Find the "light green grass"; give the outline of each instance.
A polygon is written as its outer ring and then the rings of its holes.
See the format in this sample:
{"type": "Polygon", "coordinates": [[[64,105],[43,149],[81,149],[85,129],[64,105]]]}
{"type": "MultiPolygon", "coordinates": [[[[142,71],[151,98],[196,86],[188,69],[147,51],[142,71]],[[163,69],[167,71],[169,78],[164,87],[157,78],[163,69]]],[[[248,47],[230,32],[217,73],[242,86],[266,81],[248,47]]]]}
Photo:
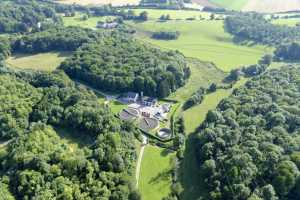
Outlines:
{"type": "Polygon", "coordinates": [[[300,18],[290,18],[286,19],[277,19],[272,21],[273,24],[282,25],[292,26],[296,26],[297,23],[300,23],[300,18]]]}
{"type": "Polygon", "coordinates": [[[60,137],[61,137],[61,141],[62,141],[68,145],[69,149],[73,152],[85,146],[92,144],[93,140],[92,139],[88,134],[84,135],[84,133],[80,133],[77,131],[69,129],[63,128],[55,128],[55,130],[60,137]]]}
{"type": "Polygon", "coordinates": [[[49,52],[49,53],[29,54],[16,54],[10,57],[6,60],[6,63],[10,66],[14,68],[28,69],[44,71],[52,71],[56,69],[60,64],[63,61],[70,55],[70,52],[49,52]]]}
{"type": "Polygon", "coordinates": [[[122,110],[128,106],[117,101],[110,101],[112,102],[108,102],[110,103],[108,104],[111,109],[112,112],[116,114],[119,114],[121,110],[122,110]]]}
{"type": "Polygon", "coordinates": [[[248,0],[211,0],[209,1],[221,7],[234,10],[240,10],[247,4],[248,0]]]}
{"type": "Polygon", "coordinates": [[[232,41],[232,36],[225,32],[223,28],[223,21],[209,21],[172,21],[164,22],[148,21],[144,23],[129,23],[138,30],[137,36],[143,40],[151,43],[165,49],[169,49],[178,50],[188,57],[193,57],[201,60],[213,62],[221,69],[225,71],[229,71],[242,65],[254,64],[266,53],[270,52],[271,49],[261,46],[245,46],[234,44],[232,41]],[[181,34],[177,40],[166,41],[164,40],[156,40],[151,38],[151,33],[155,31],[179,31],[181,34]]]}
{"type": "Polygon", "coordinates": [[[231,94],[233,89],[237,88],[243,85],[247,80],[246,78],[241,78],[234,86],[232,89],[218,89],[216,92],[208,94],[205,96],[203,102],[197,106],[195,106],[183,112],[183,116],[185,121],[186,132],[189,134],[195,131],[204,120],[208,111],[211,110],[215,109],[222,99],[226,98],[227,97],[231,94]]]}
{"type": "Polygon", "coordinates": [[[171,157],[174,156],[174,153],[169,153],[165,150],[160,148],[148,145],[145,149],[144,155],[141,167],[140,181],[139,184],[139,191],[141,192],[143,200],[160,200],[164,197],[168,195],[170,191],[171,181],[170,168],[171,170],[170,163],[171,157]]]}
{"type": "Polygon", "coordinates": [[[178,19],[183,20],[187,18],[191,18],[193,17],[197,19],[199,19],[200,14],[201,16],[202,17],[208,19],[211,13],[207,12],[196,11],[188,10],[176,10],[158,9],[133,9],[133,10],[137,15],[142,12],[145,11],[148,13],[148,16],[150,20],[156,20],[160,18],[163,15],[169,14],[171,19],[174,20],[178,19]]]}
{"type": "Polygon", "coordinates": [[[77,13],[76,16],[72,17],[63,17],[63,22],[65,26],[79,26],[85,28],[97,29],[96,28],[96,26],[98,21],[102,21],[105,22],[106,20],[110,20],[116,18],[112,16],[96,17],[91,17],[86,20],[81,20],[81,17],[85,14],[77,13]]]}
{"type": "Polygon", "coordinates": [[[212,82],[219,83],[225,78],[225,73],[217,69],[214,65],[196,60],[194,59],[190,59],[189,66],[191,70],[191,75],[188,81],[183,87],[178,89],[175,93],[171,94],[169,98],[179,101],[183,103],[184,102],[195,92],[201,87],[208,87],[212,82]]]}

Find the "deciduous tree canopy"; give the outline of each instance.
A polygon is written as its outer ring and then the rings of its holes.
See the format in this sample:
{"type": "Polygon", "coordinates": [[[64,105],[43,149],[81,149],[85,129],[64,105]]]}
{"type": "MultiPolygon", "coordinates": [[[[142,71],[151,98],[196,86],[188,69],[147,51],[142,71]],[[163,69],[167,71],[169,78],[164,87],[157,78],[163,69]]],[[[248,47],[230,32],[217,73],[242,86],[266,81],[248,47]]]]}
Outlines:
{"type": "Polygon", "coordinates": [[[297,156],[300,149],[300,109],[300,72],[299,67],[293,66],[289,66],[278,70],[274,70],[254,78],[243,87],[234,91],[232,96],[222,101],[216,110],[210,111],[198,134],[198,159],[205,176],[205,180],[208,185],[209,195],[209,199],[286,199],[295,200],[299,198],[299,156],[297,156]]]}

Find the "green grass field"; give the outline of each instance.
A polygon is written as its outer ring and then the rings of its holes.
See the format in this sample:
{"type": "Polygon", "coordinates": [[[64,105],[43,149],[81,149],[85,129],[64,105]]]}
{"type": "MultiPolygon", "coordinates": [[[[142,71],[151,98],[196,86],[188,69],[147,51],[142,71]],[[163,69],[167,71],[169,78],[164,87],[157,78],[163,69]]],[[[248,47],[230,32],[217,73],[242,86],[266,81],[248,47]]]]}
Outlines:
{"type": "Polygon", "coordinates": [[[171,94],[169,98],[182,102],[186,101],[189,97],[201,87],[208,87],[212,82],[219,83],[225,78],[225,74],[220,70],[218,70],[215,66],[208,63],[202,62],[194,59],[190,59],[189,66],[191,70],[191,75],[188,81],[185,85],[184,87],[178,89],[175,93],[171,94]]]}
{"type": "Polygon", "coordinates": [[[82,20],[81,17],[84,15],[80,13],[76,13],[76,16],[72,17],[63,17],[63,22],[65,26],[79,26],[85,28],[90,28],[95,29],[98,21],[103,21],[103,22],[110,19],[114,19],[114,17],[113,16],[109,17],[108,16],[102,17],[91,17],[86,20],[82,20]]]}
{"type": "Polygon", "coordinates": [[[14,68],[28,69],[44,71],[52,71],[56,69],[60,64],[63,61],[70,55],[70,52],[49,52],[49,53],[29,54],[16,54],[10,57],[6,60],[6,63],[10,66],[14,68]]]}
{"type": "Polygon", "coordinates": [[[229,9],[236,10],[240,10],[247,4],[248,0],[211,0],[209,1],[221,7],[223,7],[229,9]]]}
{"type": "Polygon", "coordinates": [[[136,28],[138,30],[137,37],[145,41],[165,49],[169,49],[178,50],[188,57],[198,58],[198,59],[215,63],[219,68],[225,71],[229,71],[242,65],[254,64],[266,53],[271,51],[271,49],[261,46],[245,46],[234,44],[232,41],[232,36],[225,32],[223,28],[223,21],[207,21],[209,20],[202,21],[198,20],[192,21],[175,21],[173,20],[166,22],[148,21],[144,23],[136,23],[130,22],[129,24],[136,28]],[[179,31],[180,35],[178,39],[169,41],[163,40],[156,40],[151,38],[151,33],[155,31],[179,31]]]}
{"type": "Polygon", "coordinates": [[[277,19],[272,21],[273,24],[282,25],[292,26],[296,26],[297,23],[300,23],[300,18],[291,18],[287,19],[277,19]]]}
{"type": "Polygon", "coordinates": [[[196,11],[188,10],[175,10],[157,9],[133,9],[133,10],[137,15],[142,12],[145,11],[147,11],[149,20],[157,20],[163,15],[169,14],[171,19],[174,20],[185,20],[186,18],[190,18],[195,17],[193,18],[199,19],[199,18],[201,14],[201,17],[208,19],[211,13],[207,12],[196,11]]]}
{"type": "Polygon", "coordinates": [[[174,156],[174,153],[169,153],[165,150],[160,148],[148,145],[145,149],[144,155],[141,167],[140,181],[139,186],[139,191],[141,192],[143,200],[160,200],[168,195],[170,191],[171,180],[170,171],[170,161],[172,156],[174,156]]]}

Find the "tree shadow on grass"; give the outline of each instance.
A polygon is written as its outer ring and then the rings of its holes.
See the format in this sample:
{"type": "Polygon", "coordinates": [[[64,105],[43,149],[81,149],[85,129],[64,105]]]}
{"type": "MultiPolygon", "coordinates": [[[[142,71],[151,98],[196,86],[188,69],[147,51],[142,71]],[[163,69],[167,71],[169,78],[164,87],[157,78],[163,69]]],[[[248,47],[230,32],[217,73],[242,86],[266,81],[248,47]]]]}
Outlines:
{"type": "Polygon", "coordinates": [[[184,154],[184,159],[181,163],[179,170],[180,175],[179,178],[184,190],[182,194],[181,199],[186,200],[199,199],[197,198],[202,197],[207,200],[207,196],[208,192],[207,187],[204,181],[203,174],[201,173],[199,163],[197,162],[196,155],[196,149],[197,145],[196,140],[196,133],[191,133],[188,137],[186,141],[186,148],[184,154]]]}
{"type": "Polygon", "coordinates": [[[170,169],[166,169],[156,175],[155,177],[151,178],[151,181],[150,179],[149,184],[155,184],[160,182],[164,182],[169,180],[171,176],[172,170],[170,169]]]}
{"type": "Polygon", "coordinates": [[[161,156],[165,157],[174,152],[174,151],[167,149],[163,149],[160,154],[161,156]]]}

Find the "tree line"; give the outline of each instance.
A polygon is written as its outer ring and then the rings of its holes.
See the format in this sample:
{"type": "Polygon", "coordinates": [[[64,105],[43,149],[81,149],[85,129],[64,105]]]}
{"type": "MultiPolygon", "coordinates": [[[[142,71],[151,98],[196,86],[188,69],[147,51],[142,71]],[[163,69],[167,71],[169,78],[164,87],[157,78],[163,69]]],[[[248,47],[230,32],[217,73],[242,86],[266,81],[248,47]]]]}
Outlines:
{"type": "Polygon", "coordinates": [[[249,40],[254,42],[268,45],[273,46],[289,43],[297,41],[300,41],[300,27],[292,27],[276,25],[273,24],[266,19],[265,19],[263,15],[255,13],[238,13],[231,16],[226,17],[224,24],[225,30],[231,34],[232,34],[237,38],[249,40]]]}
{"type": "Polygon", "coordinates": [[[204,176],[202,181],[206,182],[208,193],[207,198],[212,200],[229,199],[251,200],[258,199],[285,199],[294,200],[299,199],[300,183],[300,157],[299,153],[300,147],[300,140],[299,133],[300,129],[299,90],[300,73],[299,66],[287,66],[277,70],[269,71],[260,76],[255,77],[249,81],[242,88],[234,90],[232,96],[222,101],[218,106],[216,110],[209,111],[204,122],[199,129],[196,137],[197,149],[197,157],[199,164],[199,168],[204,176]]]}

